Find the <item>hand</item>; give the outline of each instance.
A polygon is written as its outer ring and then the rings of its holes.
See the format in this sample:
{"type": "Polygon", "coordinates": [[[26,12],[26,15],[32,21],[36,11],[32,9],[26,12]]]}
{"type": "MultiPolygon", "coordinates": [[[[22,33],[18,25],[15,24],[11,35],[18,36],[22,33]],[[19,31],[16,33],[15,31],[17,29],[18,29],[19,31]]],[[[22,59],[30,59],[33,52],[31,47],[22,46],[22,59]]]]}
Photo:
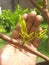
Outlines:
{"type": "MultiPolygon", "coordinates": [[[[15,44],[11,45],[13,44],[7,44],[3,50],[3,51],[1,55],[1,65],[35,65],[36,63],[36,55],[32,54],[27,51],[24,51],[26,50],[19,47],[13,45],[15,44]]],[[[29,15],[25,14],[23,16],[24,20],[25,18],[27,29],[28,29],[28,33],[35,32],[36,30],[37,28],[39,32],[41,29],[40,27],[39,29],[39,25],[42,19],[40,15],[36,15],[38,14],[34,11],[32,11],[29,15]]],[[[20,27],[19,22],[15,29],[11,37],[15,39],[21,39],[20,36],[19,32],[20,34],[20,27]]],[[[28,44],[29,46],[36,51],[38,46],[39,40],[40,39],[35,39],[37,40],[33,40],[35,41],[31,43],[33,44],[29,43],[28,44]]]]}

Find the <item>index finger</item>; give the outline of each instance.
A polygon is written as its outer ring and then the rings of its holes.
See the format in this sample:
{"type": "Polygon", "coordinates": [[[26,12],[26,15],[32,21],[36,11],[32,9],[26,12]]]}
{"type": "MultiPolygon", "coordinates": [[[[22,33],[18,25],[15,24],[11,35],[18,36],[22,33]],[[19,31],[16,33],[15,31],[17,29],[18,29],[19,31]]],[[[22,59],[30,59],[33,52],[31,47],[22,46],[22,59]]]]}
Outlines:
{"type": "Polygon", "coordinates": [[[39,15],[37,15],[35,19],[34,24],[33,24],[31,29],[30,32],[35,32],[42,20],[42,17],[39,15]]]}
{"type": "Polygon", "coordinates": [[[37,14],[35,11],[31,11],[31,12],[28,16],[27,20],[26,25],[28,32],[29,33],[32,26],[32,22],[33,23],[35,18],[37,14]]]}

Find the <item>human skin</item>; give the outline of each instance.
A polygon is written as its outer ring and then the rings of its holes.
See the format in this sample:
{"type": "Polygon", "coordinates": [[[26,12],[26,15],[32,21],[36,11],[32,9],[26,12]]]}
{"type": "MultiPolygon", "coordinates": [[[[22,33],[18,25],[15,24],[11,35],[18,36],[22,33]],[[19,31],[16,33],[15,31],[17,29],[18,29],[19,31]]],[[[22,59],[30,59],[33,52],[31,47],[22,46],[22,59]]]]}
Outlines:
{"type": "MultiPolygon", "coordinates": [[[[30,53],[24,49],[14,45],[15,44],[11,44],[10,43],[6,44],[6,46],[2,49],[1,56],[1,61],[0,59],[1,65],[36,65],[36,58],[37,56],[33,54],[30,53]]],[[[41,29],[39,26],[40,23],[42,19],[40,15],[36,15],[38,14],[34,11],[32,11],[29,15],[25,14],[23,16],[24,20],[25,18],[27,29],[28,29],[28,33],[35,32],[36,30],[37,28],[39,32],[41,29]],[[33,25],[31,24],[34,23],[33,25]]],[[[11,38],[12,38],[20,40],[21,38],[19,32],[20,34],[20,27],[19,22],[11,36],[11,38]]],[[[33,48],[35,52],[36,51],[38,46],[39,40],[40,39],[38,39],[34,40],[31,44],[31,42],[27,44],[32,48],[32,50],[33,48]]]]}

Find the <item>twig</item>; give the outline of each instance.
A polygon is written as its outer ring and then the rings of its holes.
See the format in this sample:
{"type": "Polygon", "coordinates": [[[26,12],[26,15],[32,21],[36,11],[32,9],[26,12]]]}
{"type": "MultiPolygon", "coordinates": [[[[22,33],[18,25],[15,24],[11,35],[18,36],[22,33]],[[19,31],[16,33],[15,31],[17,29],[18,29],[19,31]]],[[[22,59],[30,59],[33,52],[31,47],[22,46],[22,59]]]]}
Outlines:
{"type": "Polygon", "coordinates": [[[30,0],[30,2],[40,11],[43,9],[39,6],[38,5],[35,0],[30,0]]]}
{"type": "Polygon", "coordinates": [[[49,61],[49,58],[43,54],[37,51],[35,51],[32,49],[31,48],[31,47],[26,44],[27,45],[22,45],[21,42],[23,41],[18,41],[7,36],[1,33],[0,34],[0,38],[6,41],[6,42],[10,42],[12,44],[17,45],[17,46],[22,48],[33,54],[34,54],[46,60],[47,61],[49,61]]]}
{"type": "Polygon", "coordinates": [[[47,9],[48,5],[47,0],[43,0],[43,8],[46,9],[47,9]]]}

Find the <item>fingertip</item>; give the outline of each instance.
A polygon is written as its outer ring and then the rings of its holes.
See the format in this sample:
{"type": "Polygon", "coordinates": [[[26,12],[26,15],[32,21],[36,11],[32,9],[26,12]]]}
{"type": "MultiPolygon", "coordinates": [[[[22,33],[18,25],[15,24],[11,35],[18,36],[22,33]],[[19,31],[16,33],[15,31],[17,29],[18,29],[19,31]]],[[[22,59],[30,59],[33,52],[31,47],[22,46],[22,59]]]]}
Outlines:
{"type": "Polygon", "coordinates": [[[23,13],[23,18],[26,20],[28,18],[28,14],[26,12],[24,15],[23,13]]]}
{"type": "Polygon", "coordinates": [[[36,16],[38,14],[34,11],[31,11],[30,15],[31,15],[34,16],[32,15],[36,16]]]}
{"type": "Polygon", "coordinates": [[[43,29],[40,27],[39,30],[40,31],[43,29]]]}
{"type": "Polygon", "coordinates": [[[37,15],[35,19],[34,27],[38,27],[42,20],[42,16],[38,15],[37,15]]]}
{"type": "Polygon", "coordinates": [[[42,16],[41,15],[37,15],[36,18],[38,21],[42,21],[42,16]]]}
{"type": "Polygon", "coordinates": [[[28,15],[27,22],[26,27],[27,25],[28,32],[30,32],[30,28],[31,28],[35,18],[36,18],[36,14],[38,14],[34,11],[30,11],[32,12],[28,15]]]}
{"type": "Polygon", "coordinates": [[[38,30],[39,32],[42,31],[42,27],[39,27],[38,30]]]}

